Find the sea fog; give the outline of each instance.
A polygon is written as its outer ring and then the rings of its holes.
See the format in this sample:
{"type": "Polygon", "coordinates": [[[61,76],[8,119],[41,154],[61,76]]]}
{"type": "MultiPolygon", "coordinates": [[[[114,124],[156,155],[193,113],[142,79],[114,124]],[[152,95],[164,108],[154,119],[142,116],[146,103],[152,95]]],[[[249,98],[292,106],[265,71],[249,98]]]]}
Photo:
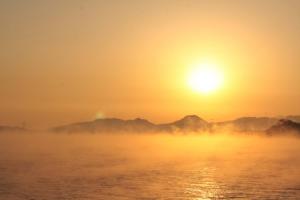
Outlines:
{"type": "Polygon", "coordinates": [[[249,199],[300,199],[300,139],[292,136],[285,136],[269,137],[265,136],[222,133],[211,135],[207,134],[195,135],[172,135],[163,133],[153,134],[90,134],[86,133],[74,134],[30,133],[1,133],[0,138],[0,200],[17,200],[88,199],[208,199],[228,199],[232,198],[249,199]]]}

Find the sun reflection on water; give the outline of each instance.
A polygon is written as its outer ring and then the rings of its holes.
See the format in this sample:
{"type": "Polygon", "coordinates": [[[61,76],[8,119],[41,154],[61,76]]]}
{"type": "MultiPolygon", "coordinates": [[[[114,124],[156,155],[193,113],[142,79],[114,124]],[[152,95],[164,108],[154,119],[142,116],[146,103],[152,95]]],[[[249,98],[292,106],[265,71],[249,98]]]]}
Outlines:
{"type": "Polygon", "coordinates": [[[185,189],[185,193],[189,196],[192,196],[194,200],[206,200],[223,198],[221,185],[215,180],[215,173],[216,169],[212,167],[205,167],[200,170],[193,172],[197,174],[195,180],[192,180],[190,185],[185,189]]]}

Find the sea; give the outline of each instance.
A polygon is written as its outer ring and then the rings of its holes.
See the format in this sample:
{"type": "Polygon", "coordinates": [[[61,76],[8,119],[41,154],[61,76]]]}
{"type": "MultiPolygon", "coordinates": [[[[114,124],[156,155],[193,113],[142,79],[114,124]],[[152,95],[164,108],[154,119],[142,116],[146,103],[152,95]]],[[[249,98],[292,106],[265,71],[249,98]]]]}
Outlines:
{"type": "Polygon", "coordinates": [[[223,133],[211,135],[207,134],[177,134],[173,135],[161,133],[155,134],[138,133],[124,134],[91,134],[87,133],[71,134],[36,133],[0,133],[0,200],[120,200],[140,199],[145,200],[197,200],[220,199],[296,199],[300,199],[300,139],[292,136],[269,137],[256,134],[250,135],[223,133]]]}

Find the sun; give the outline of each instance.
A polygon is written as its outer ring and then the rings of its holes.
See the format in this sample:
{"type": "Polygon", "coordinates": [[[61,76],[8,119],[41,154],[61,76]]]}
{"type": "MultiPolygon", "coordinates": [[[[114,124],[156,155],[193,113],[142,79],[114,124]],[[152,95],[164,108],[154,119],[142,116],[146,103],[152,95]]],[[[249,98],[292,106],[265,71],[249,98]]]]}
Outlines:
{"type": "Polygon", "coordinates": [[[223,76],[220,70],[215,64],[211,63],[200,63],[195,66],[191,71],[188,77],[188,84],[190,88],[194,91],[206,94],[213,92],[220,88],[223,82],[223,76]]]}

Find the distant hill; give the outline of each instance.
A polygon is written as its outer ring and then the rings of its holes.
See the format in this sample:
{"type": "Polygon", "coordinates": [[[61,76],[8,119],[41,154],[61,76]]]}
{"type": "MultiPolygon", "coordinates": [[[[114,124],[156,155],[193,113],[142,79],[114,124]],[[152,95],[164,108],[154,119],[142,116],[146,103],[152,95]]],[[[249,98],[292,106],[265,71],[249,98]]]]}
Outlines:
{"type": "MultiPolygon", "coordinates": [[[[126,120],[115,118],[111,118],[99,119],[92,121],[83,122],[75,123],[63,126],[56,127],[51,129],[51,131],[56,132],[79,133],[79,132],[98,133],[126,132],[133,132],[138,133],[153,132],[151,133],[160,132],[168,132],[172,133],[177,132],[209,132],[216,133],[221,131],[242,132],[258,132],[265,133],[265,131],[276,125],[280,118],[264,117],[244,117],[229,121],[221,122],[216,122],[210,123],[196,115],[188,115],[176,121],[170,123],[160,124],[156,124],[152,123],[145,119],[138,118],[131,120],[126,120]]],[[[292,119],[293,121],[300,120],[300,116],[288,116],[283,119],[288,120],[292,119]]]]}
{"type": "Polygon", "coordinates": [[[5,132],[26,132],[27,130],[23,128],[19,127],[7,126],[0,126],[0,133],[5,132]]]}
{"type": "Polygon", "coordinates": [[[99,119],[93,121],[77,123],[72,124],[53,128],[52,127],[51,131],[58,132],[66,132],[70,133],[83,132],[98,133],[105,132],[103,133],[120,132],[155,132],[162,131],[167,132],[184,131],[182,132],[189,131],[201,131],[208,130],[209,123],[205,121],[199,117],[195,115],[189,115],[177,121],[171,123],[165,124],[160,124],[156,125],[144,119],[137,118],[133,120],[124,120],[115,118],[99,119]]]}
{"type": "Polygon", "coordinates": [[[284,118],[295,122],[300,123],[300,116],[298,115],[291,115],[293,116],[288,116],[284,118]]]}
{"type": "Polygon", "coordinates": [[[66,132],[70,133],[83,132],[92,132],[90,133],[104,132],[108,133],[113,132],[144,132],[155,131],[156,127],[155,125],[148,121],[144,119],[137,118],[133,120],[125,120],[114,118],[109,118],[105,119],[98,119],[93,121],[77,123],[72,124],[53,128],[51,131],[58,132],[66,132]]]}
{"type": "Polygon", "coordinates": [[[189,132],[208,131],[210,130],[210,124],[206,121],[196,115],[188,115],[181,119],[174,122],[165,124],[161,124],[157,125],[161,131],[168,131],[175,132],[173,131],[189,132]]]}
{"type": "Polygon", "coordinates": [[[272,126],[277,123],[278,119],[277,118],[261,117],[243,117],[231,121],[227,121],[223,122],[213,123],[213,129],[216,130],[226,130],[238,132],[259,132],[264,131],[272,126]]]}
{"type": "Polygon", "coordinates": [[[294,134],[298,134],[300,137],[300,123],[297,123],[287,119],[281,119],[274,125],[268,129],[267,129],[266,133],[270,135],[286,134],[287,133],[294,134]]]}

